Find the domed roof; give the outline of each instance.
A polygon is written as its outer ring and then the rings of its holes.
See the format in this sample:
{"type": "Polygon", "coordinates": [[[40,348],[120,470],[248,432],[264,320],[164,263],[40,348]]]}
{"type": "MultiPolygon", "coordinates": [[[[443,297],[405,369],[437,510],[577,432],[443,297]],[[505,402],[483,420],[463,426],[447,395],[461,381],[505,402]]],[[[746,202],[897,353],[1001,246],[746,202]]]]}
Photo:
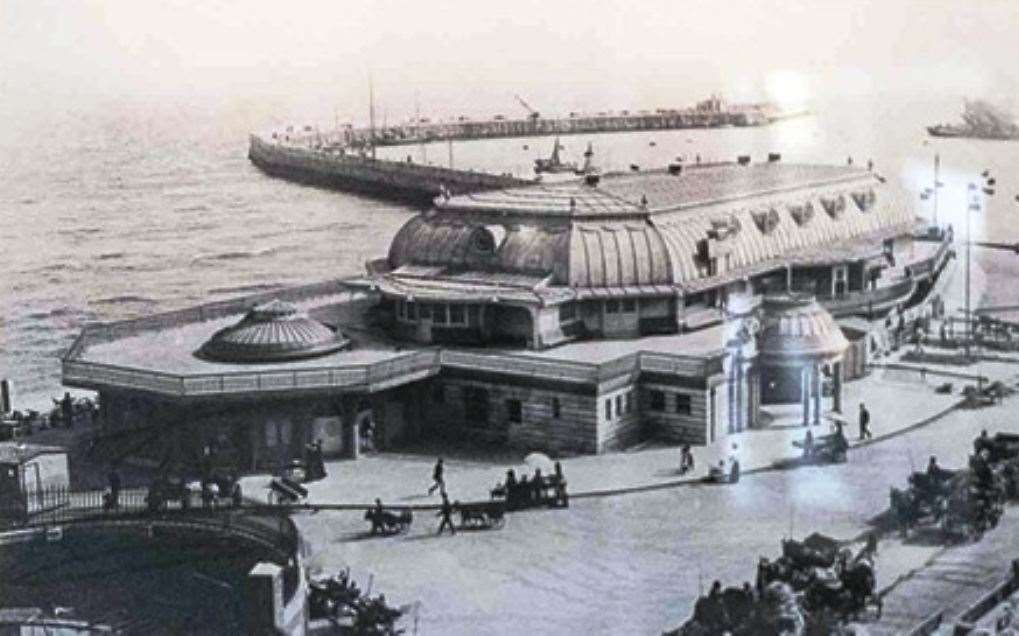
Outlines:
{"type": "Polygon", "coordinates": [[[763,363],[778,365],[798,365],[809,361],[818,362],[829,361],[842,355],[850,344],[829,312],[819,305],[812,296],[781,295],[765,297],[763,304],[763,323],[758,339],[758,349],[763,363]]]}
{"type": "Polygon", "coordinates": [[[277,299],[251,309],[242,320],[236,324],[217,331],[202,346],[197,353],[201,357],[217,361],[234,363],[275,362],[311,357],[333,352],[345,347],[351,342],[340,333],[311,318],[291,303],[277,299]]]}

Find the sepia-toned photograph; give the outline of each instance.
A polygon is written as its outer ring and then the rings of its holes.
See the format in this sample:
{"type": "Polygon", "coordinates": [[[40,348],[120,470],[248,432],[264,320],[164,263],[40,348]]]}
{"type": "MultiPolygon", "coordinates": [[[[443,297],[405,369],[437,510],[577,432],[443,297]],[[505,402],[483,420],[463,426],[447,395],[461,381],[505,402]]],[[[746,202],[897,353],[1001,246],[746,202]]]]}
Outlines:
{"type": "Polygon", "coordinates": [[[123,634],[296,635],[1004,636],[1019,634],[1019,4],[1016,0],[464,1],[0,0],[0,636],[123,634]]]}

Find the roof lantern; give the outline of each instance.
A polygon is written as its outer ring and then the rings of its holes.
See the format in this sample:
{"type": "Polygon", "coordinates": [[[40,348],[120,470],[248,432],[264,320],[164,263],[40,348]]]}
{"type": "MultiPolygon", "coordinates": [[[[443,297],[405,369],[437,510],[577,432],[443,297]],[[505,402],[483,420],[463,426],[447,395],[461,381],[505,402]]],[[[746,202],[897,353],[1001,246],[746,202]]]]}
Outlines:
{"type": "Polygon", "coordinates": [[[215,332],[198,350],[197,355],[210,360],[232,363],[260,363],[288,361],[320,356],[346,348],[351,343],[343,334],[311,318],[292,303],[276,299],[253,308],[238,323],[215,332]]]}

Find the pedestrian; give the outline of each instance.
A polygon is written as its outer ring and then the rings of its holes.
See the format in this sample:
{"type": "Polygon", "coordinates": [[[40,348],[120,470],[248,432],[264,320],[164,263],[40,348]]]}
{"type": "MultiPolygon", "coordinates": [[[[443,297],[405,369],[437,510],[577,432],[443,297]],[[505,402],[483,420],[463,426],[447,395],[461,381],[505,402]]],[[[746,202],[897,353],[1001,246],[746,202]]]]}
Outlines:
{"type": "Polygon", "coordinates": [[[806,433],[805,438],[803,442],[803,455],[804,459],[812,457],[814,442],[812,433],[809,429],[806,433]]]}
{"type": "Polygon", "coordinates": [[[231,497],[234,507],[240,507],[243,503],[243,496],[240,482],[234,477],[231,488],[231,497]]]}
{"type": "Polygon", "coordinates": [[[109,490],[113,506],[115,507],[119,505],[119,496],[121,489],[121,479],[115,467],[112,467],[108,476],[109,490]]]}
{"type": "Polygon", "coordinates": [[[313,452],[312,457],[313,457],[316,479],[323,479],[327,476],[324,464],[322,445],[322,441],[319,439],[314,442],[313,447],[313,452]]]}
{"type": "Polygon", "coordinates": [[[694,459],[692,454],[690,445],[682,445],[681,451],[680,474],[684,474],[694,469],[694,459]]]}
{"type": "Polygon", "coordinates": [[[74,414],[73,409],[73,400],[69,392],[65,392],[64,398],[60,401],[61,414],[64,421],[63,423],[66,428],[71,428],[73,423],[73,418],[74,414]]]}
{"type": "Polygon", "coordinates": [[[441,517],[440,525],[436,534],[441,535],[444,529],[448,527],[450,531],[451,535],[455,535],[455,528],[452,519],[453,506],[450,502],[447,495],[444,490],[441,492],[442,502],[438,516],[441,517]]]}
{"type": "Polygon", "coordinates": [[[435,465],[433,471],[433,483],[428,490],[428,495],[431,495],[438,488],[440,492],[445,498],[444,469],[443,459],[439,457],[435,465]]]}
{"type": "Polygon", "coordinates": [[[861,441],[865,439],[872,439],[872,434],[869,428],[870,420],[870,414],[864,403],[861,402],[859,408],[859,438],[861,441]]]}
{"type": "Polygon", "coordinates": [[[533,496],[532,497],[535,502],[542,502],[544,493],[544,480],[540,468],[536,468],[532,481],[533,496]]]}
{"type": "Polygon", "coordinates": [[[731,452],[728,459],[729,465],[729,479],[730,483],[735,483],[739,482],[741,469],[737,454],[738,448],[737,444],[733,443],[731,447],[731,452]]]}

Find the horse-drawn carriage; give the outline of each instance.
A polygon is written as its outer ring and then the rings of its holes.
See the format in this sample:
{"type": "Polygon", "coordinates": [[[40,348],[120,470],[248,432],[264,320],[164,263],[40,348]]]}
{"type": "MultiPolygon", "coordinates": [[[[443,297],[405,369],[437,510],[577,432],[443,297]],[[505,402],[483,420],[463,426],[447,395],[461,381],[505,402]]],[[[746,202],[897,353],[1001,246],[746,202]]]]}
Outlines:
{"type": "Polygon", "coordinates": [[[832,614],[840,620],[856,617],[870,605],[875,605],[878,619],[882,610],[882,603],[876,589],[876,576],[873,558],[874,545],[864,546],[855,556],[838,542],[821,534],[814,533],[801,542],[789,539],[782,540],[782,555],[774,561],[761,557],[758,567],[757,584],[759,591],[778,580],[800,595],[803,609],[812,614],[832,614]]]}
{"type": "Polygon", "coordinates": [[[408,509],[404,509],[397,512],[377,507],[372,507],[365,511],[364,520],[371,522],[371,535],[379,534],[390,535],[405,533],[409,528],[413,520],[412,512],[408,509]]]}
{"type": "Polygon", "coordinates": [[[470,529],[498,529],[503,527],[505,523],[505,514],[507,507],[504,500],[495,499],[486,502],[454,503],[454,510],[459,513],[461,522],[459,527],[470,529]]]}
{"type": "Polygon", "coordinates": [[[792,445],[803,450],[802,461],[808,463],[841,463],[847,461],[848,442],[842,432],[836,432],[831,434],[823,435],[803,440],[793,440],[792,445]]]}
{"type": "Polygon", "coordinates": [[[1003,479],[1007,498],[1013,499],[1019,498],[1019,435],[1007,433],[997,433],[992,437],[988,437],[985,432],[974,441],[975,454],[971,460],[971,468],[977,476],[986,479],[989,474],[999,473],[1003,479]]]}
{"type": "Polygon", "coordinates": [[[525,478],[518,481],[510,474],[504,483],[498,485],[490,491],[492,501],[503,502],[505,509],[511,511],[539,507],[565,508],[569,506],[569,500],[566,481],[561,475],[553,474],[548,476],[536,475],[530,481],[525,478]]]}
{"type": "Polygon", "coordinates": [[[970,538],[977,540],[988,530],[996,526],[1002,514],[1005,497],[1005,486],[1001,470],[988,467],[976,470],[968,469],[953,470],[935,469],[911,474],[907,490],[892,488],[890,494],[890,510],[903,536],[907,537],[912,530],[935,529],[941,532],[944,539],[970,538]]]}

